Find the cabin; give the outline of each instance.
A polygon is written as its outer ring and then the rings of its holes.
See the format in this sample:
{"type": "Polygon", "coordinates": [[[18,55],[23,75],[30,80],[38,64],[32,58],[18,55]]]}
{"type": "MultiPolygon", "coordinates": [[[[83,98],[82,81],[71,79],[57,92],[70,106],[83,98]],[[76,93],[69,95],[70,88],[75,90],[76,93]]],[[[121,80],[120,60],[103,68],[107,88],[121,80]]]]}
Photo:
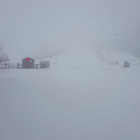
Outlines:
{"type": "Polygon", "coordinates": [[[34,68],[35,62],[35,60],[29,57],[22,59],[22,68],[28,68],[26,69],[34,68]]]}

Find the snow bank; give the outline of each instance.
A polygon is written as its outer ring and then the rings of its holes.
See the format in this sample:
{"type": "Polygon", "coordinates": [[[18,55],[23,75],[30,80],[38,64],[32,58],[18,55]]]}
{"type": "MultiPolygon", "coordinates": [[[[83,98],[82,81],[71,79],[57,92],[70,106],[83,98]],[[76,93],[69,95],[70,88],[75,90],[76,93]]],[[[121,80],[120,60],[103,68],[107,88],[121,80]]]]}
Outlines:
{"type": "Polygon", "coordinates": [[[139,119],[140,115],[140,85],[139,87],[140,78],[139,69],[135,69],[131,67],[128,70],[121,67],[109,65],[106,63],[101,61],[97,54],[91,47],[87,49],[73,50],[69,50],[66,52],[51,59],[51,69],[34,69],[30,70],[14,69],[0,70],[0,87],[1,85],[0,94],[0,115],[1,113],[0,122],[0,139],[5,140],[45,140],[43,139],[52,140],[117,140],[139,140],[140,136],[139,132],[140,130],[140,123],[139,119]]]}

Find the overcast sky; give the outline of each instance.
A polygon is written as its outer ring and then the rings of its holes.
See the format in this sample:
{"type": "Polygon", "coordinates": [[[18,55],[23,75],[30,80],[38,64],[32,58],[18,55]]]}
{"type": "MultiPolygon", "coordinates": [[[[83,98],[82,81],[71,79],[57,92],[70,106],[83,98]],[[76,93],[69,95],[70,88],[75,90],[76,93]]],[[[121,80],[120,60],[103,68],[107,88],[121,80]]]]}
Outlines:
{"type": "Polygon", "coordinates": [[[131,39],[133,40],[139,30],[140,20],[139,13],[140,15],[140,0],[0,0],[0,42],[4,47],[5,51],[9,56],[12,60],[16,57],[20,57],[20,59],[27,56],[34,56],[38,52],[46,52],[54,50],[62,50],[67,49],[73,47],[86,47],[94,45],[100,45],[104,47],[123,40],[131,39]],[[114,34],[118,33],[117,38],[114,34]]]}

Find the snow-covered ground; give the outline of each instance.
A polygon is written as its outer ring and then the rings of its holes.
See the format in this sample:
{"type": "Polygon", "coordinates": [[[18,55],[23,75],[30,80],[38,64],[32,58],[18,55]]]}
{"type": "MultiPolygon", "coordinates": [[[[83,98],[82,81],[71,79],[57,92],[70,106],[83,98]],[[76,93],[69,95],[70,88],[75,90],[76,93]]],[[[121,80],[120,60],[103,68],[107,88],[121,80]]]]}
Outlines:
{"type": "MultiPolygon", "coordinates": [[[[138,65],[128,68],[124,68],[119,65],[110,65],[104,61],[103,63],[96,52],[93,48],[86,48],[88,49],[80,48],[82,49],[68,50],[61,54],[50,59],[51,63],[51,69],[6,69],[8,70],[0,69],[0,140],[139,140],[140,138],[140,94],[140,66],[138,65]]],[[[114,59],[109,52],[103,56],[110,60],[114,59]]],[[[125,59],[121,59],[118,61],[122,64],[125,59]]],[[[132,60],[136,60],[134,56],[132,60]]]]}

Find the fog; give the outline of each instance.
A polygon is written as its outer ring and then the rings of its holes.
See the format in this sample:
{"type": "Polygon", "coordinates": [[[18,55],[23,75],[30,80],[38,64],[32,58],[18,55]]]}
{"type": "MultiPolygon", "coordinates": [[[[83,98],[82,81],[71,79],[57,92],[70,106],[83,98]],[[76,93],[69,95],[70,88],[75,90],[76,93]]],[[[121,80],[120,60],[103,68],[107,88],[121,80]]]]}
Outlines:
{"type": "Polygon", "coordinates": [[[59,0],[0,0],[0,50],[1,54],[0,77],[0,140],[140,140],[140,93],[140,66],[140,58],[135,56],[137,51],[140,56],[140,20],[139,16],[140,10],[140,0],[59,0]],[[34,61],[29,58],[25,59],[32,65],[32,69],[25,69],[24,65],[18,65],[24,57],[30,57],[34,59],[36,65],[41,59],[50,61],[50,68],[34,68],[34,61]],[[1,56],[5,53],[9,56],[10,63],[3,64],[6,59],[1,56]]]}
{"type": "Polygon", "coordinates": [[[131,43],[134,47],[140,42],[136,41],[139,39],[139,30],[140,20],[139,15],[140,9],[139,11],[140,0],[105,0],[107,1],[101,0],[70,0],[72,1],[64,0],[51,0],[53,1],[45,0],[12,0],[0,0],[0,42],[4,47],[5,51],[9,56],[11,60],[20,59],[27,56],[31,56],[34,57],[38,51],[43,53],[46,52],[46,54],[55,51],[62,51],[74,47],[72,48],[78,47],[78,48],[91,46],[114,47],[120,48],[127,47],[131,43]]]}

